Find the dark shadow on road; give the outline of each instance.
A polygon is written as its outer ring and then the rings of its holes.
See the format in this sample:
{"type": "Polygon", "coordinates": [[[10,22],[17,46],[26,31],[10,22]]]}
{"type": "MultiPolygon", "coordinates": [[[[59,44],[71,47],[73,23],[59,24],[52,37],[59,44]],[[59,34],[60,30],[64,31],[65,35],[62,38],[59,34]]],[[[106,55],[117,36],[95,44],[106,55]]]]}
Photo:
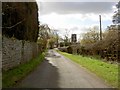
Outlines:
{"type": "Polygon", "coordinates": [[[59,88],[59,82],[58,84],[59,78],[58,69],[49,62],[49,60],[45,59],[47,60],[45,60],[41,63],[42,64],[38,66],[32,73],[22,80],[22,82],[17,86],[20,88],[59,88]]]}

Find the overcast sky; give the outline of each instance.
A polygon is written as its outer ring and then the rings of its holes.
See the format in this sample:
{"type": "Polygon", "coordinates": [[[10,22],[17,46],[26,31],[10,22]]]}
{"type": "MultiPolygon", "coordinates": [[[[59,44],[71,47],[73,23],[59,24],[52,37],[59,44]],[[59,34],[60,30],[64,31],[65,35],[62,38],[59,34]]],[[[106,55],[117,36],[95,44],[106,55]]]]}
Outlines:
{"type": "Polygon", "coordinates": [[[59,30],[60,35],[61,34],[64,34],[66,29],[70,30],[69,34],[74,33],[80,35],[82,33],[88,32],[86,31],[88,30],[87,28],[95,26],[99,26],[99,15],[103,16],[102,17],[102,28],[104,29],[108,26],[112,24],[112,17],[114,13],[115,9],[116,2],[38,2],[39,10],[39,21],[44,24],[48,24],[50,27],[51,28],[59,30]]]}
{"type": "Polygon", "coordinates": [[[116,3],[110,2],[42,2],[40,6],[41,10],[40,8],[41,14],[49,14],[53,12],[55,12],[59,14],[76,14],[80,13],[84,14],[89,13],[94,13],[98,14],[105,13],[112,13],[112,8],[113,10],[112,6],[116,3]]]}

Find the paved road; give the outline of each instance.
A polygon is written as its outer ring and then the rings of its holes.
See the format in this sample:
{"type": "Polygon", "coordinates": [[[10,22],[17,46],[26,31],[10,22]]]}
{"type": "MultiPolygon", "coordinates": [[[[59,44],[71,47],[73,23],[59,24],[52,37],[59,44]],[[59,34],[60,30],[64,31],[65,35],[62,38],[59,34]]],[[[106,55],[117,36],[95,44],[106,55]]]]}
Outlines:
{"type": "Polygon", "coordinates": [[[49,50],[47,56],[46,55],[46,60],[44,60],[42,64],[41,64],[29,75],[19,84],[19,87],[36,88],[109,88],[109,86],[105,84],[105,82],[103,81],[94,74],[90,72],[84,68],[68,59],[63,56],[59,54],[55,51],[53,50],[49,50]]]}

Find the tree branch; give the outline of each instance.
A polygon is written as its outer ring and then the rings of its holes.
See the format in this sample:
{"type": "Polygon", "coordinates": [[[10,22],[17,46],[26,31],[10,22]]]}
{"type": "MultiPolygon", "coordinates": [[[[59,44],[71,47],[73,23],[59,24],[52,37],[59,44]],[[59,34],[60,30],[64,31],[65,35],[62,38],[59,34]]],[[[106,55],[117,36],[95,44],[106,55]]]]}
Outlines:
{"type": "Polygon", "coordinates": [[[1,27],[4,28],[10,29],[22,23],[25,19],[21,20],[23,21],[18,22],[14,25],[9,27],[1,27]]]}

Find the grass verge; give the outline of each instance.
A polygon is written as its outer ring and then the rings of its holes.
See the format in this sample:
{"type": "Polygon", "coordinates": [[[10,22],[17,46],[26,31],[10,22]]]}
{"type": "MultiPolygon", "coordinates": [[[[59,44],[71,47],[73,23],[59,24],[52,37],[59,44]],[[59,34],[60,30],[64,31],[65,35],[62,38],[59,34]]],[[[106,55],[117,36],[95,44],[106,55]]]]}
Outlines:
{"type": "Polygon", "coordinates": [[[2,74],[2,86],[3,88],[10,87],[14,87],[17,83],[17,82],[23,78],[36,68],[44,59],[45,53],[41,53],[43,54],[40,54],[37,58],[33,59],[28,62],[24,64],[22,64],[12,69],[7,71],[3,71],[2,74]]]}
{"type": "Polygon", "coordinates": [[[102,61],[101,60],[93,59],[95,58],[92,59],[88,57],[83,57],[79,55],[74,55],[63,52],[58,51],[58,52],[68,58],[84,67],[96,74],[96,75],[100,77],[104,80],[105,80],[105,82],[116,88],[118,88],[118,65],[114,64],[110,64],[102,61]]]}

